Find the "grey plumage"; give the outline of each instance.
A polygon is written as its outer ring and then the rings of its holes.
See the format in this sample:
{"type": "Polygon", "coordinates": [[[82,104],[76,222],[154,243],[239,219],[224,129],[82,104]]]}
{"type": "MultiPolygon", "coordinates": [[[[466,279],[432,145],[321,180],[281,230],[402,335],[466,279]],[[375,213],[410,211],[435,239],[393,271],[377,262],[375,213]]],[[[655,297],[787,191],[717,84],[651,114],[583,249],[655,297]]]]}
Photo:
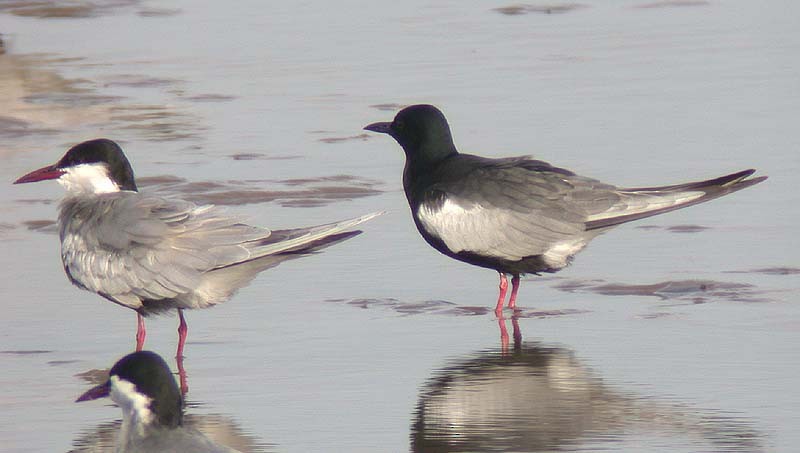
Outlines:
{"type": "Polygon", "coordinates": [[[73,283],[119,304],[138,311],[145,315],[174,308],[205,308],[225,301],[260,272],[302,252],[309,252],[359,233],[347,230],[371,218],[376,214],[313,227],[276,231],[244,224],[237,218],[224,215],[217,206],[197,206],[193,203],[123,191],[86,196],[68,196],[61,202],[59,223],[64,269],[73,283]]]}
{"type": "Polygon", "coordinates": [[[551,272],[563,268],[592,238],[616,225],[704,202],[763,181],[765,177],[746,179],[754,170],[747,170],[712,180],[671,186],[642,188],[620,188],[555,167],[545,162],[524,157],[491,159],[465,154],[459,154],[442,165],[434,166],[426,177],[435,182],[407,191],[413,214],[421,232],[444,244],[451,254],[482,255],[507,262],[504,268],[510,273],[551,272]]]}

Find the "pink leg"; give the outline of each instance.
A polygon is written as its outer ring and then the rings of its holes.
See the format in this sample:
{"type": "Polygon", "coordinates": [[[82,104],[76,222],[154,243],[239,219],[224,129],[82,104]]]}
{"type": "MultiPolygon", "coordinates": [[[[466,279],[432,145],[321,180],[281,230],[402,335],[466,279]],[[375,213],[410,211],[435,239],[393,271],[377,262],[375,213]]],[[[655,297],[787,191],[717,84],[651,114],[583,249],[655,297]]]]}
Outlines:
{"type": "Polygon", "coordinates": [[[188,332],[188,327],[185,320],[182,309],[178,309],[179,321],[180,319],[178,330],[179,335],[179,339],[178,346],[176,354],[176,358],[180,360],[184,357],[183,354],[184,347],[188,332]]]}
{"type": "Polygon", "coordinates": [[[520,284],[520,278],[519,274],[514,274],[511,281],[512,285],[512,289],[510,297],[508,304],[508,307],[512,309],[516,308],[516,299],[520,284]]]}
{"type": "Polygon", "coordinates": [[[137,322],[136,345],[136,350],[137,352],[142,350],[145,341],[146,335],[146,331],[144,319],[142,315],[137,312],[137,322]]]}
{"type": "Polygon", "coordinates": [[[184,359],[182,355],[179,355],[176,359],[178,370],[181,394],[184,398],[188,391],[188,387],[187,376],[184,366],[183,361],[184,359]]]}
{"type": "Polygon", "coordinates": [[[500,331],[501,347],[501,354],[505,355],[508,351],[509,341],[509,337],[506,326],[505,319],[501,314],[497,318],[500,331]]]}
{"type": "Polygon", "coordinates": [[[495,313],[498,317],[502,314],[502,310],[508,285],[507,279],[505,274],[501,272],[498,272],[500,277],[499,290],[499,295],[495,311],[495,313]]]}

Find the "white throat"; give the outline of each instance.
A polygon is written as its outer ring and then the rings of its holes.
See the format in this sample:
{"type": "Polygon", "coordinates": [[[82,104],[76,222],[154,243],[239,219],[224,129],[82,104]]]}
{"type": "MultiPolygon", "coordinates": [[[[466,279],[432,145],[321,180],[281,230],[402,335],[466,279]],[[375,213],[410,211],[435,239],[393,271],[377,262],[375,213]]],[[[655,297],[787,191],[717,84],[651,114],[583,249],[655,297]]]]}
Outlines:
{"type": "Polygon", "coordinates": [[[120,191],[119,187],[111,178],[109,174],[107,165],[100,163],[93,163],[91,164],[82,164],[67,168],[62,176],[57,181],[65,188],[67,192],[75,194],[84,193],[93,194],[117,192],[120,191]]]}
{"type": "Polygon", "coordinates": [[[123,414],[123,420],[119,439],[122,444],[133,437],[142,437],[146,435],[146,431],[149,426],[154,420],[154,415],[150,408],[151,398],[137,391],[134,384],[117,376],[110,376],[111,386],[110,397],[114,402],[120,406],[123,414]]]}

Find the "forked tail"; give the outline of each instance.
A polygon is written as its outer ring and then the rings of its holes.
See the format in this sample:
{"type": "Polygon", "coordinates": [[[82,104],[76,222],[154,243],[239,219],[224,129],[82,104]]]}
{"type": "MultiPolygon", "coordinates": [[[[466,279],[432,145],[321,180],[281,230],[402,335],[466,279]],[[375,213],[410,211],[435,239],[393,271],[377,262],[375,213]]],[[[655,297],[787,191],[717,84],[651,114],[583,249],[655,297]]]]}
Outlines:
{"type": "Polygon", "coordinates": [[[251,249],[255,257],[287,253],[297,253],[310,252],[341,241],[360,233],[360,231],[346,231],[358,225],[384,213],[376,212],[367,215],[328,224],[302,228],[282,230],[273,230],[268,238],[255,242],[251,249]]]}
{"type": "Polygon", "coordinates": [[[768,176],[763,176],[747,179],[755,172],[753,168],[728,175],[708,180],[668,186],[643,188],[622,188],[617,190],[617,194],[621,197],[621,201],[610,210],[591,216],[586,223],[586,231],[601,229],[683,208],[705,202],[746,188],[766,180],[768,176]]]}

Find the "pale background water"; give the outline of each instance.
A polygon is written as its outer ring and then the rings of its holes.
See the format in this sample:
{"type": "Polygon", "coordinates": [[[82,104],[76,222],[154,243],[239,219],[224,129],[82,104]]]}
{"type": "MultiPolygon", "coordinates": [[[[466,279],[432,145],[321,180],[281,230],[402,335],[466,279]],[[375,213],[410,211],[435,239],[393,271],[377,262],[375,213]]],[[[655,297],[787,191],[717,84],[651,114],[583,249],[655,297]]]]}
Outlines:
{"type": "MultiPolygon", "coordinates": [[[[188,414],[199,429],[243,451],[779,451],[794,452],[800,442],[797,381],[800,344],[798,205],[800,74],[799,5],[789,1],[617,1],[515,5],[499,2],[192,2],[70,2],[63,7],[0,1],[0,29],[7,53],[0,56],[0,180],[8,183],[0,193],[0,264],[4,273],[0,287],[0,450],[13,452],[104,451],[112,442],[120,410],[102,402],[72,403],[90,384],[82,373],[108,367],[134,347],[135,314],[70,285],[62,271],[52,222],[61,190],[56,184],[10,185],[17,176],[56,160],[72,144],[101,135],[121,142],[146,190],[224,204],[256,224],[277,227],[309,225],[385,209],[387,214],[364,225],[365,234],[317,255],[271,269],[222,307],[187,313],[188,414]],[[491,156],[527,154],[618,185],[657,185],[707,178],[752,167],[771,177],[766,183],[711,203],[621,227],[594,241],[570,268],[554,276],[526,278],[520,292],[522,342],[516,351],[502,352],[494,314],[497,274],[450,260],[427,246],[414,229],[401,189],[402,151],[388,136],[363,135],[364,124],[391,119],[401,105],[433,103],[445,111],[460,150],[491,156]]],[[[150,318],[147,346],[174,364],[176,318],[150,318]]]]}

